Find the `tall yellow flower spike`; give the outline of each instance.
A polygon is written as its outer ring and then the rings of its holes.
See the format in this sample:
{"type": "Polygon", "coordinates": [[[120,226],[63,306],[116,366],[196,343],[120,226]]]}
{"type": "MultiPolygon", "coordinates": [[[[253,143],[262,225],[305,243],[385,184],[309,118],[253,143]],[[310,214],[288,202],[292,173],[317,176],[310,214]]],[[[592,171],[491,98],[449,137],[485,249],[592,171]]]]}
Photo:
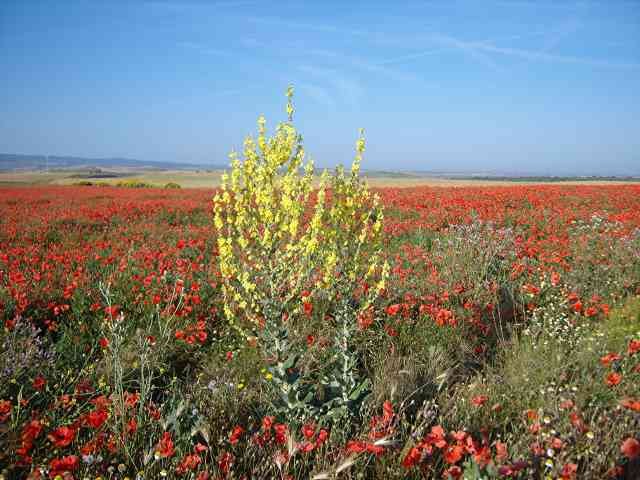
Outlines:
{"type": "Polygon", "coordinates": [[[306,158],[301,136],[293,125],[293,87],[288,87],[286,111],[288,120],[277,125],[273,136],[267,137],[266,121],[262,115],[257,121],[257,138],[247,137],[241,157],[233,151],[230,156],[230,173],[222,174],[220,190],[213,198],[214,226],[216,232],[225,314],[229,322],[248,335],[258,328],[259,319],[266,317],[265,305],[277,300],[282,312],[295,312],[293,305],[304,289],[310,292],[321,290],[324,297],[330,300],[370,283],[379,288],[370,288],[359,306],[366,309],[379,293],[389,269],[382,259],[382,209],[377,195],[372,195],[359,175],[365,141],[362,129],[356,143],[356,154],[348,176],[341,166],[331,176],[326,170],[316,179],[313,161],[306,158]]]}

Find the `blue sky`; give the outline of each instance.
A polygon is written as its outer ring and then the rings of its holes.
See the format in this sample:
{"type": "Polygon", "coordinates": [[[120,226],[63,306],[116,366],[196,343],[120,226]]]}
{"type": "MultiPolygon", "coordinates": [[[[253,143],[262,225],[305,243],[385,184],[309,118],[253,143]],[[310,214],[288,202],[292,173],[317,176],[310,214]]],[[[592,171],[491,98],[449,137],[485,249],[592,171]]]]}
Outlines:
{"type": "Polygon", "coordinates": [[[381,169],[532,172],[555,174],[640,174],[640,1],[497,0],[378,2],[271,2],[250,0],[117,2],[5,1],[0,2],[0,106],[0,152],[107,157],[122,156],[141,159],[224,164],[231,149],[240,147],[244,136],[255,131],[255,120],[262,112],[271,126],[284,117],[284,92],[288,83],[295,84],[296,119],[308,150],[321,167],[350,161],[358,127],[365,128],[368,145],[364,168],[381,169]]]}

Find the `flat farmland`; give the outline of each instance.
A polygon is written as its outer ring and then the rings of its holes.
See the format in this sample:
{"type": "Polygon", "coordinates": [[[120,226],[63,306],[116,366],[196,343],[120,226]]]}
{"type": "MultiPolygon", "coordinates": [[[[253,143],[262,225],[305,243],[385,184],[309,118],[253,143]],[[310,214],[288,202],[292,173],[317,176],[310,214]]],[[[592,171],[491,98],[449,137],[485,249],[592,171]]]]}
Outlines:
{"type": "MultiPolygon", "coordinates": [[[[220,177],[224,170],[155,170],[133,169],[105,169],[103,173],[114,175],[112,178],[87,175],[86,169],[48,171],[0,171],[0,186],[61,185],[73,185],[83,181],[115,186],[118,182],[129,181],[141,182],[161,188],[168,183],[175,183],[184,188],[217,188],[220,184],[220,177]]],[[[482,178],[429,176],[428,174],[395,172],[366,172],[362,173],[372,187],[382,188],[387,187],[448,186],[503,186],[549,184],[560,185],[617,185],[637,183],[633,180],[599,179],[525,179],[482,178]]]]}

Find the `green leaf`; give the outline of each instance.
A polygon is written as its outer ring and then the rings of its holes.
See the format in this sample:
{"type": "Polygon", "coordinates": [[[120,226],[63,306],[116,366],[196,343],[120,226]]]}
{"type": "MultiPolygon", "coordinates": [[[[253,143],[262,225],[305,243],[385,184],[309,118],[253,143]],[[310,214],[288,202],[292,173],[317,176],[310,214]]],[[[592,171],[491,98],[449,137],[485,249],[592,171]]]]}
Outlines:
{"type": "Polygon", "coordinates": [[[285,370],[285,371],[293,367],[297,362],[299,358],[299,355],[295,354],[289,356],[282,366],[285,370]]]}
{"type": "Polygon", "coordinates": [[[359,383],[361,384],[353,390],[348,399],[355,402],[359,399],[361,395],[366,394],[364,391],[370,387],[371,383],[370,379],[366,378],[363,382],[359,383]]]}

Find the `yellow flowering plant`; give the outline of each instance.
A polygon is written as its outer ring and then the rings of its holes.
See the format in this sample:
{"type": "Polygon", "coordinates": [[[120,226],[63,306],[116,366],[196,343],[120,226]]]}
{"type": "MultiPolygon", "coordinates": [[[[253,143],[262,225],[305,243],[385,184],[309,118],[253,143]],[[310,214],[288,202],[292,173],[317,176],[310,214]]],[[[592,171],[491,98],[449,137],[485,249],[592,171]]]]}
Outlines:
{"type": "Polygon", "coordinates": [[[278,124],[273,137],[267,137],[265,117],[259,117],[257,138],[247,137],[241,159],[235,152],[230,155],[231,171],[222,175],[220,190],[214,197],[214,216],[225,316],[230,324],[250,342],[256,341],[268,361],[269,379],[278,391],[281,405],[285,410],[304,417],[321,411],[352,406],[366,392],[367,382],[357,380],[357,362],[349,347],[358,314],[369,308],[384,288],[389,267],[383,260],[381,240],[383,213],[378,196],[371,193],[359,172],[365,145],[362,129],[356,143],[356,154],[349,173],[340,165],[332,175],[325,170],[317,179],[313,161],[306,158],[301,136],[293,125],[292,87],[287,90],[287,121],[278,124]],[[295,338],[302,325],[314,320],[330,323],[335,334],[330,357],[321,372],[312,376],[297,365],[304,346],[295,338]]]}

